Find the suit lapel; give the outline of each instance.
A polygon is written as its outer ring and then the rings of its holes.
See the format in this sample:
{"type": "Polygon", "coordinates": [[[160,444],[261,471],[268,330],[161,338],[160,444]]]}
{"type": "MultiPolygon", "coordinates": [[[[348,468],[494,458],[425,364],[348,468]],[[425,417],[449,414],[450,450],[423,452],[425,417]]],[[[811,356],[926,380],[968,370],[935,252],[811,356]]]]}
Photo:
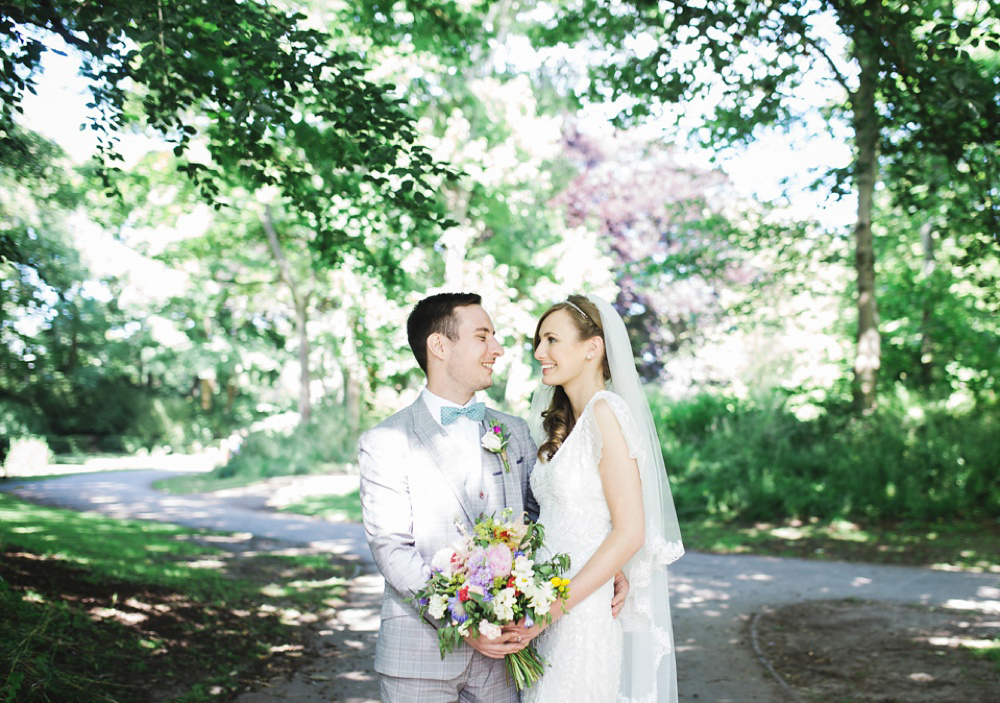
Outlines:
{"type": "MultiPolygon", "coordinates": [[[[485,454],[484,463],[490,467],[490,473],[495,475],[498,471],[501,477],[504,494],[503,499],[503,505],[511,508],[515,519],[521,511],[522,499],[516,453],[512,436],[507,446],[508,459],[511,471],[506,471],[500,454],[491,452],[484,448],[480,450],[485,454]]],[[[487,414],[480,427],[480,440],[492,426],[489,421],[493,416],[487,408],[487,414]]]]}
{"type": "Polygon", "coordinates": [[[414,432],[418,440],[431,456],[435,464],[447,480],[467,517],[473,523],[476,517],[468,498],[465,487],[465,474],[467,469],[454,459],[454,453],[446,440],[446,436],[440,425],[435,421],[423,400],[419,396],[413,405],[413,420],[414,432]]]}

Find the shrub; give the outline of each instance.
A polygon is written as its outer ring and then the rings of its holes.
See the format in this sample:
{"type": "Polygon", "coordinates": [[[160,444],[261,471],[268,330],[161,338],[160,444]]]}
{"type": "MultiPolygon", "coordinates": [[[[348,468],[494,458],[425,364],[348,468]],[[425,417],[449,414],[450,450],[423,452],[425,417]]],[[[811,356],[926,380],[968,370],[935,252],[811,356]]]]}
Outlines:
{"type": "Polygon", "coordinates": [[[941,403],[905,394],[886,397],[881,408],[869,417],[856,417],[839,404],[827,405],[814,419],[799,419],[780,395],[751,402],[705,395],[674,403],[655,397],[651,399],[680,515],[711,515],[724,519],[777,521],[792,518],[932,519],[994,517],[1000,514],[1000,490],[995,481],[1000,444],[997,406],[981,406],[958,412],[941,403]]]}
{"type": "Polygon", "coordinates": [[[10,440],[10,448],[3,462],[3,477],[10,477],[20,475],[25,475],[45,469],[52,461],[53,456],[45,439],[41,437],[15,437],[10,440]]]}
{"type": "Polygon", "coordinates": [[[344,466],[356,462],[358,432],[350,427],[343,407],[332,404],[315,408],[308,424],[289,430],[262,430],[250,432],[229,462],[213,472],[219,478],[241,477],[252,478],[265,478],[273,476],[339,472],[344,470],[344,466]]]}

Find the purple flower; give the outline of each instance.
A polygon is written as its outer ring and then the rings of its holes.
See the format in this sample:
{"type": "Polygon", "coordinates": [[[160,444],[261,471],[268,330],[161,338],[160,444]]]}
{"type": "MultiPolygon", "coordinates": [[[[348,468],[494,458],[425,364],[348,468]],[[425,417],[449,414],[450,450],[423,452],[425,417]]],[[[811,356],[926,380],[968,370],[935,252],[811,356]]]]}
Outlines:
{"type": "Polygon", "coordinates": [[[453,619],[460,624],[468,619],[468,617],[458,595],[455,595],[448,600],[448,609],[453,619]]]}
{"type": "Polygon", "coordinates": [[[467,578],[467,582],[478,586],[485,591],[489,589],[493,582],[494,578],[493,570],[487,556],[487,552],[484,548],[477,547],[470,555],[466,563],[467,578]]]}
{"type": "Polygon", "coordinates": [[[469,582],[477,586],[486,593],[492,585],[494,580],[488,566],[487,566],[469,578],[469,582]]]}

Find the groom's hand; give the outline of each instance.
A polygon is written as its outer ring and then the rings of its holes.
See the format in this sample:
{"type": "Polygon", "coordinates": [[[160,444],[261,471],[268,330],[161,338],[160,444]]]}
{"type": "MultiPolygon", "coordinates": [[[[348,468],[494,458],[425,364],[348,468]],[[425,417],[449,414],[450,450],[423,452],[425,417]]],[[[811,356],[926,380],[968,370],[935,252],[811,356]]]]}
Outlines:
{"type": "Polygon", "coordinates": [[[620,569],[616,574],[614,580],[614,592],[611,604],[612,616],[616,618],[619,614],[623,606],[630,587],[628,580],[620,569]]]}
{"type": "Polygon", "coordinates": [[[466,635],[464,639],[467,644],[475,650],[490,658],[499,659],[516,652],[523,648],[526,645],[516,642],[517,636],[513,633],[504,632],[497,638],[492,640],[481,636],[466,635]]]}

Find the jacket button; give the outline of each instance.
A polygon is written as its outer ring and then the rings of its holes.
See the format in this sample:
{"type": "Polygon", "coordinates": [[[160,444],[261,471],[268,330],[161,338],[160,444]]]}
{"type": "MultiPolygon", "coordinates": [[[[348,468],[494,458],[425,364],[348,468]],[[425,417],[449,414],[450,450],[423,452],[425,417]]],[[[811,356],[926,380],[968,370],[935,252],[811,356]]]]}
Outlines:
{"type": "Polygon", "coordinates": [[[481,491],[479,495],[479,497],[482,501],[483,500],[486,498],[486,494],[485,491],[481,491]]]}

